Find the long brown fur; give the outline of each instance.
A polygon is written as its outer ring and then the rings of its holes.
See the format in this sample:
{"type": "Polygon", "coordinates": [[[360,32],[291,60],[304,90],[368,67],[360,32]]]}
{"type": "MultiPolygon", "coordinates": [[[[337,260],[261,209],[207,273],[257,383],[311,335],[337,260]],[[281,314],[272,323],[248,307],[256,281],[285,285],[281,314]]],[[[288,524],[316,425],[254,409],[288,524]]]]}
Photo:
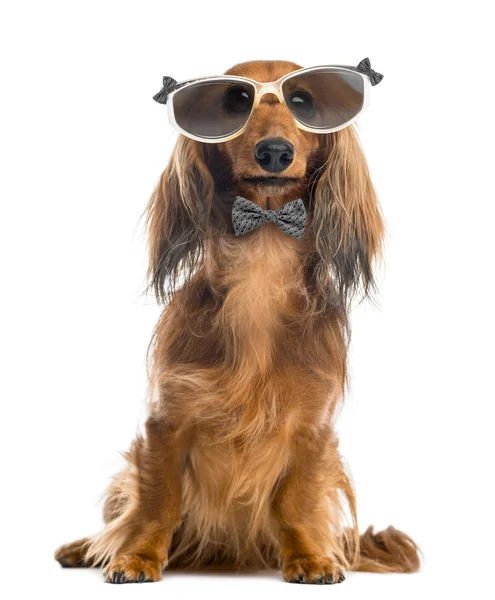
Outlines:
{"type": "MultiPolygon", "coordinates": [[[[357,291],[366,295],[373,290],[372,262],[380,254],[383,226],[377,200],[355,131],[350,127],[329,135],[316,135],[299,130],[287,108],[267,96],[254,111],[245,134],[224,144],[206,145],[181,137],[147,208],[150,243],[150,284],[165,307],[152,341],[151,387],[154,394],[144,434],[135,441],[127,455],[128,467],[115,477],[109,489],[104,511],[105,528],[97,535],[60,548],[55,557],[65,566],[103,565],[106,579],[113,582],[158,580],[164,567],[221,565],[241,570],[281,566],[285,580],[326,583],[342,582],[346,570],[413,572],[419,568],[418,548],[408,536],[392,528],[376,534],[370,529],[359,539],[354,491],[340,456],[333,418],[345,388],[349,301],[357,291]],[[267,224],[240,238],[234,237],[229,214],[237,193],[265,208],[275,209],[294,198],[304,198],[309,219],[302,242],[284,235],[275,225],[267,224]],[[245,178],[264,175],[252,156],[255,143],[266,137],[285,137],[295,146],[295,160],[283,174],[293,179],[284,186],[254,184],[245,178]]],[[[299,67],[293,63],[260,61],[239,65],[228,72],[269,82],[299,67]]]]}

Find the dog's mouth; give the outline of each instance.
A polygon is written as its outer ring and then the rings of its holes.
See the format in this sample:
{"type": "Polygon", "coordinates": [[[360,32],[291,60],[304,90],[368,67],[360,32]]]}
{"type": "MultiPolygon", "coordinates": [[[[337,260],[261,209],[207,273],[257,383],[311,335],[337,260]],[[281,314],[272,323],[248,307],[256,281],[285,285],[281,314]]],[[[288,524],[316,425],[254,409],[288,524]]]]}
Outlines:
{"type": "Polygon", "coordinates": [[[253,177],[244,177],[243,181],[247,183],[252,184],[259,186],[273,186],[282,187],[301,183],[303,178],[291,177],[285,177],[263,176],[255,176],[253,177]]]}

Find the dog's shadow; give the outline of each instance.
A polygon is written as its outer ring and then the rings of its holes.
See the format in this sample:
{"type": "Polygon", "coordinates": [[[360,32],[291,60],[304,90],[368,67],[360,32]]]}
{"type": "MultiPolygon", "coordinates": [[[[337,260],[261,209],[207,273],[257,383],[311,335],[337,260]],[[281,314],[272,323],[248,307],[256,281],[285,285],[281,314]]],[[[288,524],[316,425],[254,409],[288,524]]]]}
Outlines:
{"type": "Polygon", "coordinates": [[[193,569],[170,568],[163,572],[163,578],[173,578],[175,579],[187,577],[222,578],[229,579],[262,579],[275,581],[279,581],[283,580],[281,571],[275,569],[238,571],[226,568],[212,566],[208,567],[193,569]]]}

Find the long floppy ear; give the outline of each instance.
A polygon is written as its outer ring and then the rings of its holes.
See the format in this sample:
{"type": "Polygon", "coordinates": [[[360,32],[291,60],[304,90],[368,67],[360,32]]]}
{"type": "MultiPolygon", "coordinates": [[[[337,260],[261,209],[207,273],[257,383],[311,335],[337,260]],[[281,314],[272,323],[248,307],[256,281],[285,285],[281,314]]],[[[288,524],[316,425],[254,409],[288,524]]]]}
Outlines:
{"type": "Polygon", "coordinates": [[[313,225],[316,236],[316,248],[319,258],[315,274],[318,287],[324,294],[324,289],[328,289],[328,275],[329,271],[342,303],[345,307],[356,291],[362,290],[365,297],[374,290],[373,261],[381,252],[384,228],[376,194],[371,181],[366,161],[356,133],[352,126],[326,136],[324,143],[326,156],[326,162],[317,175],[314,190],[314,204],[313,225]]]}
{"type": "Polygon", "coordinates": [[[202,144],[181,136],[178,141],[168,165],[162,175],[160,181],[149,202],[146,220],[149,238],[149,287],[153,289],[158,301],[166,302],[173,293],[182,278],[185,282],[200,266],[203,259],[204,243],[207,232],[210,212],[214,195],[214,182],[206,163],[202,144]]]}

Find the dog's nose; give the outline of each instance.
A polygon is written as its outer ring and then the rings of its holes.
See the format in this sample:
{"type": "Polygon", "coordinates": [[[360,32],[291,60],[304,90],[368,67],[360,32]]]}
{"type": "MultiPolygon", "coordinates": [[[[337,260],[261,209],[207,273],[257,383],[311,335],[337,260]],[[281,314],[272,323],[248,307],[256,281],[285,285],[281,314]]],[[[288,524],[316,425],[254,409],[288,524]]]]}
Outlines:
{"type": "Polygon", "coordinates": [[[268,138],[256,144],[254,152],[255,158],[258,164],[265,170],[271,172],[279,172],[284,170],[293,162],[294,156],[294,146],[289,142],[282,138],[268,138]]]}

